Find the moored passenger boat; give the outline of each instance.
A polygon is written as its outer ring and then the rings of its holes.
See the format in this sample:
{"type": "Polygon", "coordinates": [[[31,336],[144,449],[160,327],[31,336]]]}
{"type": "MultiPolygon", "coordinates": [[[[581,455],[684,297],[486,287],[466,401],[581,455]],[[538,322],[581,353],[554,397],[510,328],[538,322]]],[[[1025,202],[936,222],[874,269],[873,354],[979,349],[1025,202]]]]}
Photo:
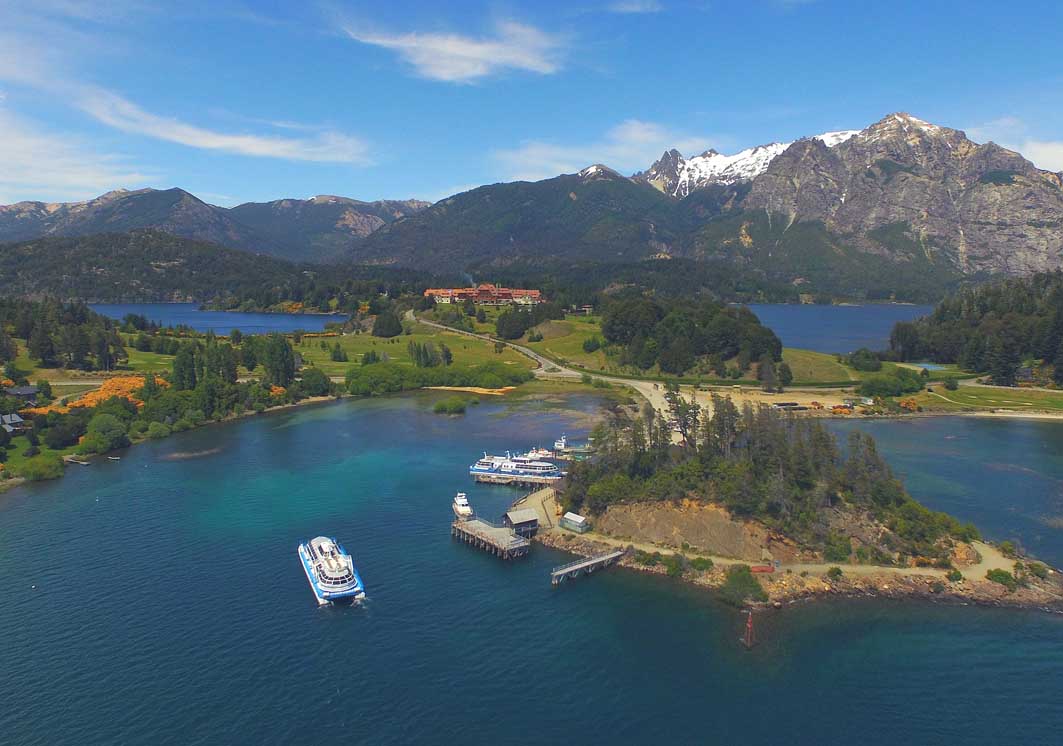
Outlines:
{"type": "Polygon", "coordinates": [[[469,503],[466,493],[462,492],[458,492],[453,502],[452,507],[454,513],[457,518],[461,520],[467,520],[473,517],[474,512],[469,503]]]}
{"type": "Polygon", "coordinates": [[[320,536],[299,545],[298,552],[306,575],[319,604],[322,605],[345,599],[360,600],[365,598],[364,586],[351,557],[344,547],[335,538],[320,536]]]}
{"type": "Polygon", "coordinates": [[[470,475],[477,477],[486,477],[495,476],[517,478],[531,477],[538,481],[560,480],[565,474],[556,464],[546,461],[536,459],[526,455],[519,455],[515,456],[508,452],[503,456],[491,456],[486,454],[469,468],[470,475]]]}

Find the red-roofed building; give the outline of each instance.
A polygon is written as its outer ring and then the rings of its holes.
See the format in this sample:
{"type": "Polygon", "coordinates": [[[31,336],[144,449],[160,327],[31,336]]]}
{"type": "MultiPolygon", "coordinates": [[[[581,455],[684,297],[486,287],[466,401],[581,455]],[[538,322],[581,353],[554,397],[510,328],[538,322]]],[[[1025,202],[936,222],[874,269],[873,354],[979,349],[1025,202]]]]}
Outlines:
{"type": "Polygon", "coordinates": [[[544,302],[540,291],[533,289],[521,289],[501,287],[488,283],[482,283],[474,287],[462,288],[430,288],[424,291],[424,296],[434,298],[436,303],[463,303],[468,299],[479,305],[533,305],[544,302]]]}

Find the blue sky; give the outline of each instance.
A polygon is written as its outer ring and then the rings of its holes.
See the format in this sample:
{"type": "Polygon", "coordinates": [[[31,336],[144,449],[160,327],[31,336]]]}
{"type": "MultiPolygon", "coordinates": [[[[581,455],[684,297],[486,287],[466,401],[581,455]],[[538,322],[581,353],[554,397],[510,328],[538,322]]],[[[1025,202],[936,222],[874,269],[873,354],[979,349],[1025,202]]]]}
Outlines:
{"type": "Polygon", "coordinates": [[[898,109],[1018,150],[1043,168],[1063,169],[1063,9],[1058,2],[850,2],[843,0],[618,0],[554,2],[204,2],[154,3],[147,0],[0,0],[0,201],[84,199],[116,187],[181,187],[219,205],[330,193],[364,199],[420,197],[433,200],[486,182],[543,178],[601,161],[626,173],[645,168],[665,149],[673,146],[690,155],[710,147],[725,152],[831,130],[861,128],[898,109]]]}

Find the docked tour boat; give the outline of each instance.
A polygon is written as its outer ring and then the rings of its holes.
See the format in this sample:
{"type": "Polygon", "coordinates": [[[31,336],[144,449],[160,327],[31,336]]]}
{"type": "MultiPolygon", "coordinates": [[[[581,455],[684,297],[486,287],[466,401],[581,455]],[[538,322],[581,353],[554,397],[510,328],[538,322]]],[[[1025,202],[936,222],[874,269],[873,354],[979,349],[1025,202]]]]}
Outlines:
{"type": "Polygon", "coordinates": [[[559,480],[565,475],[556,464],[549,462],[535,459],[525,455],[513,455],[508,451],[505,456],[493,456],[486,454],[469,468],[470,475],[477,476],[495,475],[511,477],[532,477],[546,481],[559,480]]]}
{"type": "Polygon", "coordinates": [[[365,598],[364,586],[349,554],[335,538],[320,536],[299,545],[298,553],[308,580],[320,606],[340,600],[349,599],[356,601],[365,598]]]}

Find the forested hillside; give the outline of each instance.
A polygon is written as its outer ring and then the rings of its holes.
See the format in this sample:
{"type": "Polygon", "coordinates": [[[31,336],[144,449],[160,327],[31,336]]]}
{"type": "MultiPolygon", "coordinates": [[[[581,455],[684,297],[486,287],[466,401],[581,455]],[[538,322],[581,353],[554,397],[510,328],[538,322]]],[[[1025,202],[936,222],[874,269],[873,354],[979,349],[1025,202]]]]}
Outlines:
{"type": "Polygon", "coordinates": [[[891,335],[891,350],[902,360],[928,359],[945,363],[957,363],[965,369],[990,373],[996,382],[1008,385],[1015,383],[1017,369],[1026,361],[1055,366],[1056,383],[1063,383],[1063,272],[1039,273],[1028,278],[1004,280],[960,290],[944,299],[929,316],[915,321],[897,324],[891,335]]]}

